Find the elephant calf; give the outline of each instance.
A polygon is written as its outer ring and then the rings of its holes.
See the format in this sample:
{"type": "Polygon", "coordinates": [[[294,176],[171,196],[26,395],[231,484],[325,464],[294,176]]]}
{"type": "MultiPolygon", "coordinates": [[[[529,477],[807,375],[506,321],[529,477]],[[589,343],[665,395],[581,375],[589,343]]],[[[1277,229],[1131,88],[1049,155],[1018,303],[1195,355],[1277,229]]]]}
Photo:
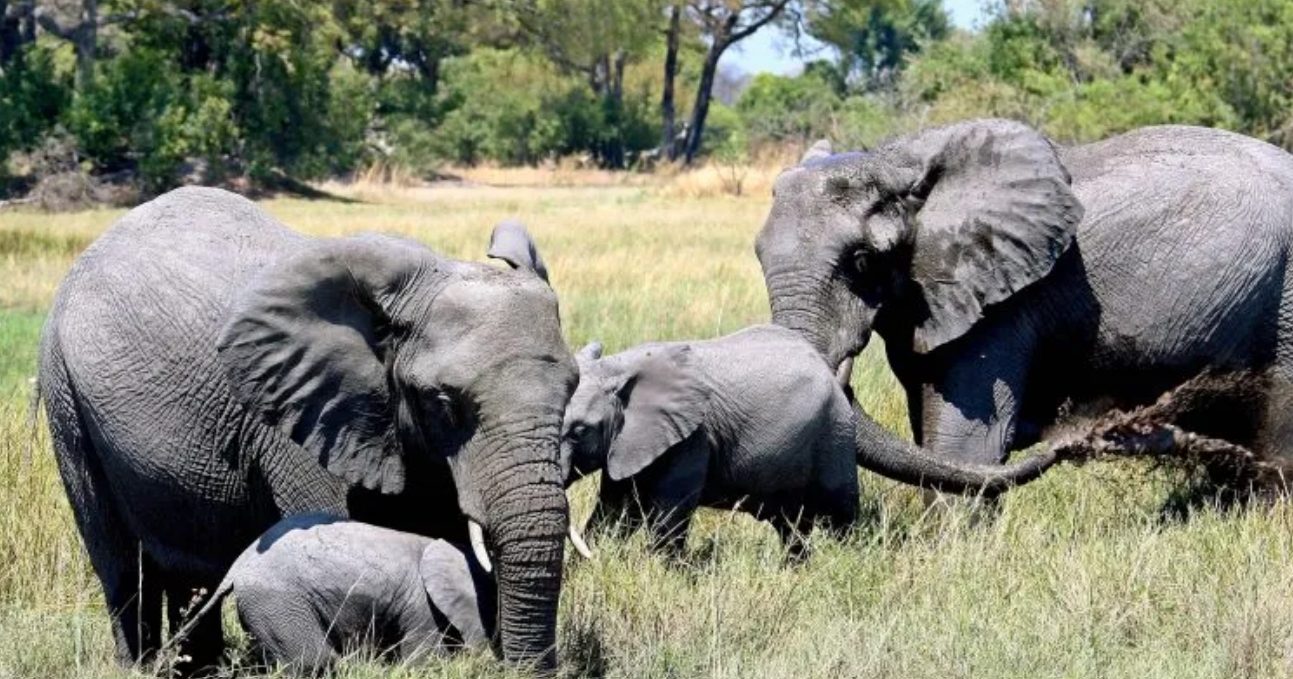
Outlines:
{"type": "Polygon", "coordinates": [[[820,518],[836,528],[848,527],[856,520],[859,496],[854,410],[824,359],[795,332],[775,326],[757,326],[711,341],[646,344],[602,359],[600,344],[589,344],[576,357],[582,377],[564,416],[562,458],[568,485],[580,474],[604,470],[593,526],[618,520],[629,526],[649,521],[660,545],[677,551],[685,541],[691,515],[696,507],[739,508],[772,523],[794,554],[803,550],[798,539],[820,518]]]}
{"type": "Polygon", "coordinates": [[[268,662],[285,664],[295,671],[314,675],[328,668],[344,652],[363,644],[408,662],[455,647],[484,645],[493,637],[496,595],[494,582],[465,551],[447,542],[317,513],[292,516],[273,526],[241,554],[208,602],[175,637],[177,641],[232,592],[236,594],[238,614],[246,630],[261,644],[268,662]]]}

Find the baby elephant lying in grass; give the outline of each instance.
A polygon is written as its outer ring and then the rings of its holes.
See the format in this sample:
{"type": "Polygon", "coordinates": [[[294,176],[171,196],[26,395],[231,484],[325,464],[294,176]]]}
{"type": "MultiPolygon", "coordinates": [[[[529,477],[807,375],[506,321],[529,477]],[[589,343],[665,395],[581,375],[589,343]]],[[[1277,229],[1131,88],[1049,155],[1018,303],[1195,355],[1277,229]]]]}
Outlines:
{"type": "Polygon", "coordinates": [[[590,529],[612,522],[631,527],[649,523],[659,546],[681,550],[695,507],[738,508],[772,523],[794,555],[803,550],[798,539],[820,520],[839,530],[851,526],[857,518],[859,499],[854,411],[824,359],[795,332],[775,326],[757,326],[715,340],[645,344],[602,359],[600,344],[590,344],[577,355],[581,381],[568,406],[563,427],[562,458],[569,484],[579,475],[603,469],[602,485],[590,529]]]}
{"type": "Polygon", "coordinates": [[[240,622],[262,647],[267,662],[284,664],[297,673],[316,674],[326,670],[342,653],[365,647],[383,652],[385,657],[410,662],[456,647],[486,645],[494,634],[495,584],[466,551],[444,541],[314,513],[285,518],[262,535],[238,558],[209,601],[175,635],[179,641],[205,616],[231,593],[235,593],[240,622]]]}

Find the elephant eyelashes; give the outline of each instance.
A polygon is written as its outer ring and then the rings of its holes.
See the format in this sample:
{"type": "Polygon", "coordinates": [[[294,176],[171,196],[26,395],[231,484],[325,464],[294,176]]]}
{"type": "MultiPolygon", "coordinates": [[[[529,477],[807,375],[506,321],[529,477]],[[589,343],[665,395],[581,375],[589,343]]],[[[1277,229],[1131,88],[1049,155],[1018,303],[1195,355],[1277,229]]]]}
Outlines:
{"type": "Polygon", "coordinates": [[[866,293],[878,292],[887,277],[888,265],[883,254],[864,247],[858,247],[849,258],[849,272],[859,288],[866,293]]]}
{"type": "Polygon", "coordinates": [[[465,425],[467,418],[467,414],[464,399],[446,389],[435,392],[434,400],[436,408],[441,418],[453,428],[459,428],[465,425]]]}
{"type": "Polygon", "coordinates": [[[593,430],[592,427],[584,423],[578,423],[571,428],[567,435],[568,440],[575,444],[582,445],[588,441],[593,430]]]}

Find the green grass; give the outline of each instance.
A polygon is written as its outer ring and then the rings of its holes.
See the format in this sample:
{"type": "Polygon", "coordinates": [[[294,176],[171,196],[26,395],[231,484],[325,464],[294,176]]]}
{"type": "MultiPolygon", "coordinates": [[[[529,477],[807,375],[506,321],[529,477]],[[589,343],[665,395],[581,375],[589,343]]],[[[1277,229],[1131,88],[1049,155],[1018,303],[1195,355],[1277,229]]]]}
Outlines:
{"type": "MultiPolygon", "coordinates": [[[[616,677],[1160,677],[1166,679],[1288,676],[1293,673],[1293,506],[1286,499],[1227,512],[1204,508],[1183,521],[1163,511],[1185,481],[1172,473],[1108,463],[1061,469],[1007,497],[994,521],[961,504],[927,510],[916,491],[863,473],[867,522],[843,542],[815,534],[811,560],[785,568],[774,531],[743,516],[705,511],[689,543],[688,564],[674,565],[646,552],[641,536],[599,544],[596,562],[570,561],[559,633],[568,674],[616,677]]],[[[324,236],[370,230],[409,234],[455,256],[481,259],[491,225],[508,214],[522,216],[532,226],[561,299],[565,327],[572,346],[600,338],[611,352],[644,340],[716,336],[767,318],[767,304],[751,242],[767,210],[766,201],[662,197],[649,189],[451,189],[391,194],[383,204],[269,203],[267,208],[297,228],[324,236]]],[[[86,563],[43,430],[33,436],[26,410],[40,322],[61,276],[77,252],[120,213],[93,212],[67,216],[3,215],[0,224],[0,335],[0,677],[125,677],[111,662],[111,640],[98,586],[86,563]]],[[[854,383],[864,404],[884,425],[905,431],[905,405],[875,346],[859,362],[854,383]]],[[[494,677],[504,673],[490,658],[474,655],[443,661],[421,671],[354,659],[342,666],[342,677],[494,677]]],[[[576,517],[587,516],[593,492],[587,481],[572,492],[576,517]]]]}

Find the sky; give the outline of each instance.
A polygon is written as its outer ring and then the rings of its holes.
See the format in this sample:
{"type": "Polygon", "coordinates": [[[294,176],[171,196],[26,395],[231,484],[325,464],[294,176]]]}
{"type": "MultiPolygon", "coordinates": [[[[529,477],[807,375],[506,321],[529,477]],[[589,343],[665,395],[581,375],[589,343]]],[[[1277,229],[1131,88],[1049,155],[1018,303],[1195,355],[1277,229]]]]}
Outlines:
{"type": "MultiPolygon", "coordinates": [[[[790,41],[773,30],[761,30],[733,47],[723,58],[724,66],[733,67],[750,74],[765,72],[781,74],[791,74],[799,71],[805,59],[797,58],[792,54],[793,46],[790,41]]],[[[942,0],[948,10],[955,26],[967,29],[974,28],[975,21],[981,16],[984,0],[942,0]]],[[[808,50],[820,49],[820,45],[808,40],[805,46],[808,50]]],[[[807,60],[821,57],[811,54],[806,55],[807,60]]]]}

